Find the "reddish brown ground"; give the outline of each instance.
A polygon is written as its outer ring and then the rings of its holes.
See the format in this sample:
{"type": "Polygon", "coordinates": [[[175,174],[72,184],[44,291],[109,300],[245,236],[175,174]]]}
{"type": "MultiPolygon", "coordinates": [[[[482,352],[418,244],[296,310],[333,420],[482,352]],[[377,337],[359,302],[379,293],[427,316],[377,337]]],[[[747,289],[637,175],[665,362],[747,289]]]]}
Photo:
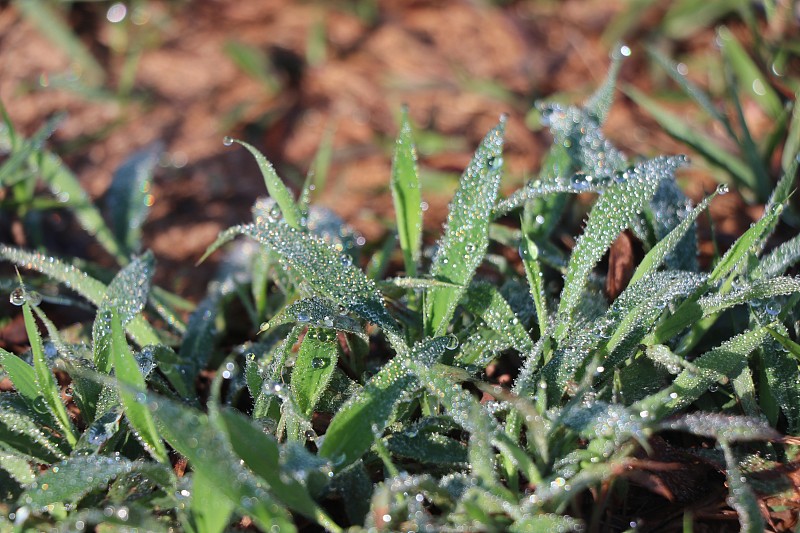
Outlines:
{"type": "MultiPolygon", "coordinates": [[[[280,173],[297,188],[327,129],[335,128],[333,164],[326,187],[316,196],[316,203],[331,207],[374,242],[392,222],[392,203],[387,189],[392,145],[401,103],[408,103],[417,132],[436,132],[444,143],[420,143],[424,195],[430,206],[425,223],[435,237],[457,178],[475,146],[501,113],[508,113],[506,194],[535,174],[550,137],[525,125],[525,117],[534,100],[557,94],[562,101],[579,102],[603,81],[612,44],[603,35],[630,3],[619,0],[500,2],[454,0],[381,2],[373,17],[359,17],[351,6],[370,2],[320,2],[212,0],[189,2],[148,0],[118,25],[106,21],[108,2],[69,3],[68,21],[102,66],[108,80],[100,87],[113,94],[123,76],[125,38],[142,48],[130,99],[88,97],[74,90],[54,90],[55,78],[73,69],[73,61],[13,6],[0,7],[0,97],[17,129],[29,135],[51,114],[65,110],[70,115],[51,143],[94,197],[101,200],[115,168],[133,151],[162,140],[167,152],[153,184],[155,202],[143,232],[158,261],[157,284],[196,300],[213,271],[213,261],[199,268],[193,265],[221,229],[247,219],[254,199],[266,191],[253,159],[241,148],[223,146],[222,137],[231,134],[251,141],[275,163],[280,173]],[[271,83],[245,75],[224,50],[231,42],[251,46],[265,57],[271,83]]],[[[653,94],[671,87],[645,60],[645,46],[653,43],[671,56],[686,61],[692,77],[704,84],[710,80],[702,65],[714,53],[712,28],[701,29],[676,40],[662,36],[663,3],[656,2],[624,38],[634,52],[622,69],[621,85],[633,84],[653,94]]],[[[620,93],[604,131],[629,155],[686,152],[620,93]]],[[[746,206],[736,193],[716,199],[711,210],[724,246],[761,213],[759,205],[746,206]]],[[[62,231],[55,224],[54,249],[103,261],[103,253],[90,241],[62,231]]],[[[705,168],[697,166],[682,174],[687,192],[696,199],[716,185],[705,168]]],[[[744,112],[756,136],[770,125],[755,106],[748,104],[744,112]]],[[[9,228],[0,228],[1,240],[25,245],[23,236],[9,228]]],[[[736,19],[724,20],[742,37],[747,34],[736,19]]],[[[698,124],[720,140],[724,134],[706,123],[698,124]]],[[[707,239],[701,245],[707,258],[714,247],[707,239]]],[[[688,115],[689,110],[678,105],[674,109],[688,115]]]]}

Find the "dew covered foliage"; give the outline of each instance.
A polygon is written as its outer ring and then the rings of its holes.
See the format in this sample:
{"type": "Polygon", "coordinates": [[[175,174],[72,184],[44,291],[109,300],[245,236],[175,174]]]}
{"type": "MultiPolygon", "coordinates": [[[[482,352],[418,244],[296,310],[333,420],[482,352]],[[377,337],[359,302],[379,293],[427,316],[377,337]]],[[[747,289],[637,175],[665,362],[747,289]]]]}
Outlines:
{"type": "MultiPolygon", "coordinates": [[[[238,143],[255,156],[270,196],[254,202],[252,221],[224,230],[206,254],[220,257],[219,274],[191,314],[180,299],[150,283],[159,258],[141,250],[140,227],[149,206],[140,193],[152,177],[153,150],[136,154],[120,168],[109,191],[115,218],[107,226],[99,210],[84,201],[64,204],[120,265],[114,272],[74,259],[0,245],[0,259],[20,272],[4,281],[11,303],[20,308],[31,350],[16,354],[0,350],[0,367],[7,384],[0,396],[0,531],[79,530],[97,526],[211,533],[246,527],[269,531],[561,531],[674,530],[692,523],[691,501],[698,492],[697,478],[681,474],[697,465],[712,469],[722,508],[748,532],[773,527],[769,513],[789,510],[800,427],[800,347],[798,340],[800,280],[791,275],[800,256],[797,237],[771,248],[766,245],[785,214],[798,163],[787,166],[761,218],[706,269],[699,267],[697,225],[717,196],[729,192],[722,186],[694,206],[675,181],[691,162],[681,154],[640,159],[626,155],[602,134],[621,57],[614,57],[607,82],[582,106],[542,103],[538,110],[554,141],[539,173],[517,191],[501,198],[505,117],[487,133],[461,177],[443,228],[422,228],[423,189],[408,112],[402,112],[390,183],[397,217],[395,249],[368,243],[334,214],[311,203],[311,188],[296,197],[256,147],[238,143]],[[638,241],[644,253],[627,279],[612,295],[606,284],[609,250],[624,231],[638,241]],[[581,233],[568,248],[555,239],[565,210],[576,195],[594,199],[581,233]],[[49,320],[74,310],[87,322],[79,329],[49,320]],[[649,513],[647,501],[677,508],[678,512],[649,513]]],[[[51,191],[76,185],[62,165],[38,172],[53,157],[38,140],[22,139],[7,122],[0,146],[9,146],[2,186],[41,175],[51,191]]]]}

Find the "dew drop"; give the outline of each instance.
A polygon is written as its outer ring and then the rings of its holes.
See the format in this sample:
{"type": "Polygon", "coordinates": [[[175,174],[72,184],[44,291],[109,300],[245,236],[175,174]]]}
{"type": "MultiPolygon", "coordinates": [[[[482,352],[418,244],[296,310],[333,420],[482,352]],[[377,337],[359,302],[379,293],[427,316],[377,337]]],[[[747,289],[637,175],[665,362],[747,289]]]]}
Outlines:
{"type": "Polygon", "coordinates": [[[724,195],[728,193],[730,189],[729,185],[725,183],[723,183],[718,185],[716,190],[719,195],[724,195]]]}
{"type": "Polygon", "coordinates": [[[329,361],[324,358],[316,357],[312,359],[311,364],[312,368],[317,369],[322,369],[328,366],[329,361]]]}
{"type": "Polygon", "coordinates": [[[42,301],[42,297],[40,293],[36,291],[29,291],[27,294],[27,299],[28,303],[32,306],[38,306],[42,301]]]}
{"type": "Polygon", "coordinates": [[[20,306],[24,304],[25,300],[25,293],[24,289],[20,288],[16,288],[11,292],[10,297],[10,303],[16,306],[20,306]]]}
{"type": "Polygon", "coordinates": [[[451,335],[448,335],[448,341],[446,347],[449,350],[455,350],[459,345],[459,341],[457,337],[453,334],[449,334],[451,335]]]}
{"type": "Polygon", "coordinates": [[[306,323],[310,321],[310,316],[305,312],[302,311],[297,314],[297,321],[302,322],[306,323]]]}
{"type": "Polygon", "coordinates": [[[223,139],[223,145],[226,146],[230,146],[232,145],[234,141],[232,140],[234,139],[229,136],[225,136],[223,139]]]}

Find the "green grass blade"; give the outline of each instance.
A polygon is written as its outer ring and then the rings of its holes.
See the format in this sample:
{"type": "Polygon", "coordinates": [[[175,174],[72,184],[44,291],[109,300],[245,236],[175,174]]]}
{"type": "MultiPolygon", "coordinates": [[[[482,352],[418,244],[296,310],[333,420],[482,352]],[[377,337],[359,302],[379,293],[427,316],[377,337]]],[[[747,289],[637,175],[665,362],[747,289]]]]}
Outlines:
{"type": "Polygon", "coordinates": [[[128,345],[119,315],[115,310],[111,310],[111,354],[116,377],[123,386],[118,388],[120,397],[127,418],[133,430],[149,453],[158,461],[164,463],[168,462],[167,451],[157,431],[151,414],[147,407],[136,397],[140,395],[146,395],[146,386],[144,377],[141,372],[139,366],[128,345]]]}
{"type": "Polygon", "coordinates": [[[276,498],[293,510],[315,521],[330,531],[338,531],[338,527],[318,506],[310,496],[306,487],[291,476],[281,475],[280,454],[278,444],[244,416],[231,409],[221,409],[215,421],[228,435],[233,450],[255,474],[261,477],[268,483],[276,498]]]}
{"type": "Polygon", "coordinates": [[[524,354],[529,352],[533,346],[533,342],[524,326],[501,294],[493,285],[482,282],[476,282],[469,287],[462,300],[463,305],[472,313],[480,317],[488,328],[506,338],[517,351],[524,354]]]}
{"type": "Polygon", "coordinates": [[[65,114],[59,114],[48,120],[29,140],[23,140],[18,144],[12,143],[10,156],[3,163],[0,167],[0,184],[6,186],[13,184],[11,180],[36,152],[41,150],[44,143],[53,133],[58,126],[65,118],[65,114]]]}
{"type": "Polygon", "coordinates": [[[147,405],[153,414],[162,435],[172,447],[188,459],[192,469],[202,475],[216,486],[218,496],[229,500],[240,513],[251,517],[259,528],[269,531],[271,527],[277,527],[282,532],[295,533],[296,528],[288,512],[282,507],[273,501],[273,497],[262,487],[263,483],[240,464],[240,460],[231,448],[226,435],[211,423],[206,415],[168,399],[148,393],[147,405]]]}
{"type": "Polygon", "coordinates": [[[290,269],[293,275],[305,283],[312,293],[332,300],[363,318],[382,327],[390,336],[390,341],[399,330],[397,323],[384,306],[383,299],[374,282],[352,263],[352,259],[324,241],[317,237],[293,228],[283,221],[260,218],[256,223],[232,228],[222,233],[216,243],[208,249],[212,251],[223,242],[238,234],[249,235],[275,252],[284,268],[290,269]]]}
{"type": "Polygon", "coordinates": [[[630,50],[625,45],[617,45],[611,55],[611,63],[605,80],[596,91],[586,102],[584,106],[585,111],[591,114],[597,121],[599,125],[603,124],[613,103],[614,95],[618,76],[625,53],[630,54],[630,50]]]}
{"type": "Polygon", "coordinates": [[[649,251],[637,267],[627,286],[632,286],[642,278],[655,272],[663,263],[669,254],[673,252],[684,236],[700,214],[707,209],[713,198],[720,192],[718,188],[718,191],[707,197],[697,206],[674,228],[649,251]]]}
{"type": "MultiPolygon", "coordinates": [[[[461,178],[460,184],[451,203],[444,234],[440,241],[430,272],[433,277],[439,280],[463,286],[468,285],[485,254],[488,244],[488,230],[502,172],[502,151],[505,122],[504,118],[500,124],[487,134],[461,178]]],[[[425,333],[430,336],[441,335],[445,330],[463,293],[463,289],[435,288],[426,293],[425,333]]]]}
{"type": "Polygon", "coordinates": [[[78,441],[65,406],[61,399],[60,391],[52,372],[47,363],[41,336],[29,302],[24,302],[23,307],[24,322],[33,357],[33,368],[39,392],[47,407],[58,423],[69,445],[73,448],[78,441]]]}
{"type": "Polygon", "coordinates": [[[255,158],[263,177],[269,194],[276,202],[287,223],[294,229],[300,229],[302,216],[291,192],[281,180],[271,163],[267,160],[263,154],[250,144],[233,138],[232,142],[236,142],[246,148],[255,158]]]}
{"type": "Polygon", "coordinates": [[[624,175],[624,180],[611,187],[598,200],[591,211],[583,234],[577,241],[570,259],[559,306],[555,336],[557,340],[563,339],[572,325],[573,315],[580,302],[589,274],[621,232],[630,226],[639,212],[643,210],[654,193],[660,180],[674,174],[676,168],[685,163],[685,158],[679,157],[668,158],[661,157],[637,165],[624,175]]]}
{"type": "Polygon", "coordinates": [[[33,367],[14,354],[0,348],[0,364],[8,375],[15,389],[20,396],[25,399],[32,408],[43,400],[36,382],[36,375],[33,367]]]}
{"type": "Polygon", "coordinates": [[[762,513],[760,502],[747,478],[743,476],[739,466],[739,461],[727,441],[720,439],[719,444],[724,453],[727,468],[726,475],[729,492],[730,505],[735,509],[739,516],[741,533],[761,533],[767,529],[762,513]]]}
{"type": "Polygon", "coordinates": [[[768,211],[754,224],[734,242],[715,266],[709,276],[709,283],[712,284],[720,281],[730,274],[746,257],[748,252],[755,247],[760,247],[774,229],[783,210],[783,204],[778,204],[768,211]]]}
{"type": "Polygon", "coordinates": [[[321,297],[314,296],[299,300],[285,307],[269,320],[261,325],[261,332],[288,323],[298,323],[320,328],[326,328],[355,333],[364,336],[364,329],[358,321],[346,314],[346,308],[339,307],[336,303],[321,297]]]}
{"type": "MultiPolygon", "coordinates": [[[[0,257],[21,267],[35,270],[61,283],[82,296],[97,307],[101,306],[107,290],[106,285],[77,268],[53,257],[36,252],[30,252],[5,245],[0,242],[0,257]]],[[[160,339],[155,331],[142,316],[135,316],[125,328],[137,344],[141,346],[161,343],[160,339]]]]}
{"type": "Polygon", "coordinates": [[[407,367],[408,360],[420,360],[431,364],[441,356],[451,341],[446,337],[438,337],[415,346],[408,356],[397,356],[382,367],[380,371],[367,382],[362,391],[349,399],[332,420],[319,451],[320,456],[331,459],[338,471],[357,461],[370,447],[376,438],[375,433],[382,433],[391,421],[396,404],[403,396],[411,393],[420,386],[417,380],[407,367]]]}
{"type": "Polygon", "coordinates": [[[397,229],[404,260],[406,275],[410,277],[416,277],[422,239],[422,221],[421,194],[417,168],[416,149],[413,143],[411,127],[408,116],[408,110],[404,107],[402,112],[401,129],[396,142],[392,170],[391,184],[397,224],[397,229]]]}
{"type": "Polygon", "coordinates": [[[218,497],[216,483],[203,475],[202,471],[197,471],[192,473],[191,503],[190,508],[192,526],[196,533],[223,533],[230,522],[235,506],[230,500],[218,497]]]}
{"type": "Polygon", "coordinates": [[[117,242],[121,244],[127,254],[140,253],[141,243],[141,228],[146,218],[152,203],[151,186],[154,171],[163,148],[158,143],[131,155],[114,173],[111,184],[107,192],[106,203],[112,222],[112,230],[117,242]]]}
{"type": "Polygon", "coordinates": [[[785,173],[789,173],[789,169],[797,164],[797,158],[800,157],[800,103],[800,93],[796,93],[794,100],[794,106],[792,112],[791,121],[790,121],[782,154],[781,165],[785,173]]]}
{"type": "Polygon", "coordinates": [[[783,106],[779,97],[763,74],[761,69],[753,61],[739,42],[727,27],[722,26],[716,31],[723,55],[729,62],[735,71],[743,87],[751,98],[761,107],[768,116],[774,120],[780,116],[783,110],[783,106]]]}
{"type": "Polygon", "coordinates": [[[690,126],[675,115],[661,107],[657,102],[632,86],[627,86],[624,91],[635,102],[652,116],[664,130],[677,140],[685,143],[710,162],[728,172],[738,184],[752,190],[758,190],[758,180],[752,169],[740,158],[724,149],[700,131],[690,126]]]}
{"type": "Polygon", "coordinates": [[[297,404],[304,416],[310,417],[318,401],[326,389],[339,358],[340,352],[338,337],[334,330],[314,328],[309,328],[300,347],[291,377],[291,390],[297,404]]]}
{"type": "Polygon", "coordinates": [[[763,343],[767,337],[767,329],[762,327],[739,334],[697,358],[692,364],[701,371],[683,370],[676,378],[672,385],[655,394],[649,396],[634,404],[631,409],[635,412],[646,413],[648,417],[658,420],[670,414],[686,408],[708,391],[709,386],[726,377],[736,377],[747,364],[748,355],[763,343]]]}
{"type": "MultiPolygon", "coordinates": [[[[62,439],[53,434],[49,427],[44,426],[34,414],[38,414],[35,409],[33,414],[27,403],[16,394],[2,393],[0,397],[0,439],[6,447],[13,449],[43,464],[49,464],[66,457],[66,451],[69,447],[62,439]]],[[[40,406],[41,411],[47,411],[46,406],[40,406]]]]}
{"type": "Polygon", "coordinates": [[[548,327],[550,323],[550,315],[545,294],[543,273],[541,269],[539,254],[539,250],[534,241],[529,238],[527,233],[523,233],[522,240],[519,247],[519,252],[525,271],[530,293],[532,297],[536,311],[537,321],[539,325],[539,334],[540,338],[545,336],[548,327]]]}

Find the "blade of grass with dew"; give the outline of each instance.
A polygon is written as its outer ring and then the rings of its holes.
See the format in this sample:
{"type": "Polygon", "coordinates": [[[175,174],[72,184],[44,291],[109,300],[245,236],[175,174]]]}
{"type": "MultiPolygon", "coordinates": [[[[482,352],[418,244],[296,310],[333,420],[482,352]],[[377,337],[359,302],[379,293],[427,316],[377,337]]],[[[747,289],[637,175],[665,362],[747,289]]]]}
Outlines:
{"type": "Polygon", "coordinates": [[[658,420],[687,407],[707,392],[709,386],[726,377],[736,377],[747,364],[748,355],[764,343],[768,334],[766,328],[761,327],[737,335],[697,358],[692,364],[701,371],[684,370],[678,375],[672,385],[635,403],[631,408],[635,412],[643,413],[647,417],[658,420]]]}
{"type": "Polygon", "coordinates": [[[41,150],[44,143],[53,133],[65,118],[65,114],[59,114],[49,119],[36,133],[26,140],[22,140],[16,145],[12,144],[12,149],[9,156],[0,167],[0,184],[7,186],[11,184],[11,179],[26,164],[36,151],[41,150]]]}
{"type": "Polygon", "coordinates": [[[358,460],[371,446],[375,438],[375,433],[381,433],[390,423],[397,402],[405,395],[419,389],[420,384],[407,367],[409,360],[418,360],[430,364],[438,359],[452,341],[447,337],[438,337],[413,346],[409,355],[397,356],[382,367],[380,371],[365,384],[364,389],[349,399],[334,417],[326,432],[325,437],[319,451],[319,456],[331,459],[336,469],[340,470],[358,460]]]}
{"type": "Polygon", "coordinates": [[[228,499],[218,497],[216,482],[203,475],[202,471],[196,471],[192,473],[191,498],[189,509],[189,519],[191,523],[189,533],[223,533],[230,522],[235,505],[228,499]]]}
{"type": "Polygon", "coordinates": [[[146,385],[138,364],[130,350],[123,330],[120,316],[116,310],[111,310],[111,350],[116,379],[125,386],[118,389],[120,398],[127,418],[135,434],[150,454],[158,461],[162,463],[168,463],[167,451],[156,428],[152,415],[147,406],[142,403],[140,396],[146,397],[146,385]]]}
{"type": "Polygon", "coordinates": [[[712,163],[728,172],[739,185],[751,190],[757,190],[758,182],[753,170],[740,158],[724,149],[708,137],[684,122],[675,115],[661,107],[657,102],[632,86],[626,86],[624,92],[639,106],[649,113],[664,130],[677,140],[685,143],[712,163]]]}
{"type": "Polygon", "coordinates": [[[309,418],[313,413],[314,408],[327,387],[340,355],[340,349],[337,335],[334,330],[315,328],[309,328],[300,347],[291,376],[291,390],[297,404],[303,414],[309,418]]]}
{"type": "Polygon", "coordinates": [[[463,306],[472,313],[481,318],[487,327],[508,339],[512,346],[521,353],[527,353],[533,348],[533,342],[524,326],[498,290],[493,285],[483,282],[473,282],[467,290],[462,299],[463,306]]]}
{"type": "MultiPolygon", "coordinates": [[[[73,266],[63,262],[53,257],[36,252],[29,252],[0,243],[0,257],[21,267],[35,270],[63,284],[68,288],[78,293],[97,307],[101,306],[107,290],[106,285],[73,266]]],[[[126,330],[140,347],[149,344],[160,344],[161,340],[150,324],[142,316],[138,315],[127,324],[126,330]]]]}
{"type": "Polygon", "coordinates": [[[422,240],[422,221],[421,194],[417,168],[416,149],[413,142],[411,127],[408,115],[408,109],[404,106],[401,117],[401,128],[396,142],[391,175],[391,187],[397,223],[397,229],[405,266],[406,275],[410,277],[417,277],[417,264],[419,260],[422,240]]]}
{"type": "Polygon", "coordinates": [[[794,103],[794,107],[792,111],[791,121],[790,121],[782,154],[781,165],[785,173],[789,173],[789,170],[792,166],[797,164],[798,157],[800,157],[800,103],[800,92],[795,94],[794,103]]]}
{"type": "Polygon", "coordinates": [[[550,316],[545,295],[543,274],[539,259],[539,250],[535,243],[531,240],[526,232],[523,231],[522,240],[519,246],[519,252],[525,271],[530,293],[535,306],[540,338],[545,336],[550,323],[550,316]]]}
{"type": "Polygon", "coordinates": [[[167,466],[155,465],[138,461],[132,461],[118,454],[114,456],[92,455],[78,454],[60,462],[36,477],[36,482],[20,499],[33,507],[40,509],[54,503],[64,503],[73,504],[78,502],[92,491],[105,487],[118,477],[135,473],[146,475],[156,484],[165,489],[174,489],[175,483],[174,476],[167,466]]]}
{"type": "Polygon", "coordinates": [[[23,305],[23,316],[33,358],[33,367],[37,386],[46,406],[57,422],[70,446],[74,447],[77,442],[77,438],[65,406],[61,399],[60,391],[52,372],[47,362],[41,336],[31,309],[31,303],[27,301],[23,305]]]}
{"type": "MultiPolygon", "coordinates": [[[[488,229],[499,186],[502,170],[502,151],[505,122],[505,118],[487,134],[461,178],[459,186],[451,202],[445,229],[432,264],[430,272],[435,279],[463,286],[468,285],[485,254],[488,244],[488,229]]],[[[435,288],[425,294],[425,333],[430,336],[441,335],[445,330],[465,289],[435,288]]]]}
{"type": "Polygon", "coordinates": [[[239,459],[232,450],[226,435],[210,422],[207,415],[163,397],[148,392],[145,405],[149,408],[163,438],[177,451],[187,458],[193,470],[198,471],[216,486],[218,495],[229,500],[242,515],[250,516],[258,527],[265,530],[276,527],[282,532],[295,532],[296,528],[288,512],[282,507],[273,501],[273,497],[263,488],[263,482],[242,466],[239,459]]]}
{"type": "Polygon", "coordinates": [[[761,504],[752,487],[748,482],[747,478],[743,476],[739,466],[739,462],[727,440],[719,439],[719,446],[723,449],[726,465],[726,477],[729,490],[729,502],[739,515],[740,529],[741,533],[760,533],[766,530],[766,524],[762,515],[761,504]]]}
{"type": "Polygon", "coordinates": [[[283,308],[268,321],[262,324],[260,333],[286,323],[298,323],[318,328],[325,328],[351,332],[361,335],[365,334],[364,329],[358,321],[346,315],[346,308],[341,308],[335,303],[322,297],[311,296],[294,302],[283,308]]]}
{"type": "Polygon", "coordinates": [[[294,229],[300,229],[302,216],[291,192],[280,179],[271,163],[267,160],[263,154],[250,144],[240,140],[225,138],[229,142],[236,142],[248,150],[255,158],[263,177],[269,194],[276,202],[279,207],[285,221],[294,229]]]}
{"type": "Polygon", "coordinates": [[[275,252],[284,268],[291,270],[292,275],[300,279],[314,293],[334,301],[366,320],[382,327],[397,352],[406,352],[405,344],[399,336],[399,328],[395,320],[385,308],[383,299],[374,282],[352,263],[352,259],[316,236],[294,229],[285,222],[262,217],[255,223],[231,228],[223,232],[207,251],[206,256],[238,234],[248,235],[275,252]]]}
{"type": "Polygon", "coordinates": [[[32,467],[29,463],[29,459],[24,456],[5,449],[6,450],[0,451],[0,469],[4,470],[9,476],[21,486],[29,485],[35,481],[35,475],[32,467]]]}
{"type": "Polygon", "coordinates": [[[141,228],[152,204],[151,183],[153,178],[153,174],[163,147],[160,143],[156,143],[129,156],[115,172],[106,195],[106,204],[112,220],[111,227],[117,242],[121,244],[127,254],[139,253],[141,248],[141,228]]]}
{"type": "Polygon", "coordinates": [[[564,287],[558,309],[555,338],[560,341],[565,337],[572,325],[574,312],[580,302],[589,274],[602,257],[619,234],[631,225],[637,214],[642,211],[654,193],[660,180],[666,176],[673,175],[676,169],[685,163],[685,157],[660,157],[637,165],[623,175],[624,179],[614,185],[600,197],[590,212],[583,235],[578,238],[569,261],[564,287]]]}
{"type": "Polygon", "coordinates": [[[336,531],[335,524],[319,507],[310,496],[307,488],[293,477],[281,475],[280,452],[277,442],[267,435],[250,420],[236,411],[226,408],[220,410],[214,421],[218,427],[227,433],[233,450],[255,474],[264,479],[269,485],[276,498],[293,510],[315,521],[330,531],[336,531]]]}
{"type": "Polygon", "coordinates": [[[154,267],[154,259],[152,253],[148,252],[142,256],[136,257],[112,279],[99,305],[92,330],[94,364],[99,371],[107,374],[110,370],[111,358],[110,348],[111,340],[110,316],[112,311],[116,313],[123,327],[130,323],[132,319],[140,313],[147,300],[154,267]]]}
{"type": "Polygon", "coordinates": [[[43,399],[36,381],[36,375],[33,367],[14,354],[0,348],[0,365],[7,374],[17,393],[32,407],[36,406],[41,403],[43,399]]]}
{"type": "MultiPolygon", "coordinates": [[[[66,457],[70,447],[64,439],[55,435],[31,415],[29,406],[19,396],[4,392],[0,397],[0,439],[5,446],[13,449],[29,457],[42,464],[50,464],[66,457]]],[[[46,410],[46,406],[41,408],[46,410]]]]}

